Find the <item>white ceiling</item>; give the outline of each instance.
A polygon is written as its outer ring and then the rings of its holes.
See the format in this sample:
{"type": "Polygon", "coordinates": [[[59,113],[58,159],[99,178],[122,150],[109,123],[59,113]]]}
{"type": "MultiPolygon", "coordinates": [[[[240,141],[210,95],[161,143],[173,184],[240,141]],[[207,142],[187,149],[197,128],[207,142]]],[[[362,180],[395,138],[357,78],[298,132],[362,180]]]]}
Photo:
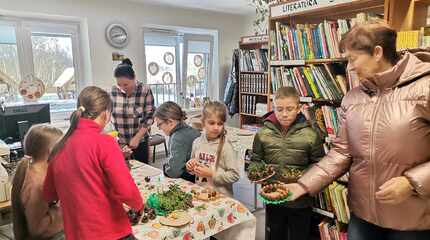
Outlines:
{"type": "Polygon", "coordinates": [[[255,13],[255,8],[249,4],[250,0],[130,0],[135,2],[148,3],[155,5],[165,5],[175,7],[186,8],[199,9],[203,9],[213,11],[243,15],[255,13]]]}

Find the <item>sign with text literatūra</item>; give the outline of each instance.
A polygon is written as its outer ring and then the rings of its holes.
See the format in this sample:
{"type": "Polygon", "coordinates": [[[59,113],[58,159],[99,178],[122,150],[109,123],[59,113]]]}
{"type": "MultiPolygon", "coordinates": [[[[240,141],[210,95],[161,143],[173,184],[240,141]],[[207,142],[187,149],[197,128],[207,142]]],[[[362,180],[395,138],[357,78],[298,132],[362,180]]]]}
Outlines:
{"type": "Polygon", "coordinates": [[[312,10],[324,7],[328,7],[351,2],[358,1],[356,0],[297,0],[299,1],[289,2],[283,4],[271,6],[271,17],[280,17],[298,13],[310,10],[312,10]]]}

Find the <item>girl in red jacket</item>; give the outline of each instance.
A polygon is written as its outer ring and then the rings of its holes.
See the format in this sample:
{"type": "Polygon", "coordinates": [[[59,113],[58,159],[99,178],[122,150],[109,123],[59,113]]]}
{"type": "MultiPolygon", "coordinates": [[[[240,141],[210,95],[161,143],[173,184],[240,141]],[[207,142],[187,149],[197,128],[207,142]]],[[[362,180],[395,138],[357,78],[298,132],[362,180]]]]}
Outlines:
{"type": "Polygon", "coordinates": [[[58,144],[54,148],[50,157],[50,163],[44,185],[44,198],[49,202],[60,201],[63,213],[65,237],[69,240],[103,240],[134,239],[128,217],[123,207],[123,203],[139,212],[143,207],[143,202],[140,194],[129,172],[120,147],[111,136],[102,134],[102,129],[110,120],[112,103],[108,93],[97,87],[87,87],[80,94],[78,100],[78,109],[72,114],[70,127],[68,131],[58,144]]]}

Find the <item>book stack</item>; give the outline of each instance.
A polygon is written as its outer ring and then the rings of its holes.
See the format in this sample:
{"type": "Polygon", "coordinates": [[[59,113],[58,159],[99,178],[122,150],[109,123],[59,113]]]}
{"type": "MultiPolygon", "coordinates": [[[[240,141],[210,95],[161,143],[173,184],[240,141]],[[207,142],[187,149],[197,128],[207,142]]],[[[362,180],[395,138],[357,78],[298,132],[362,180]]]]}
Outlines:
{"type": "Polygon", "coordinates": [[[243,92],[252,93],[256,93],[267,94],[268,90],[268,78],[267,80],[268,75],[266,74],[246,74],[244,73],[240,75],[240,91],[243,92]]]}
{"type": "Polygon", "coordinates": [[[268,50],[266,49],[253,49],[251,50],[240,50],[240,71],[244,72],[263,72],[267,71],[268,67],[268,50]]]}
{"type": "Polygon", "coordinates": [[[243,113],[255,115],[256,109],[256,96],[250,95],[242,95],[241,104],[241,112],[243,113]]]}
{"type": "Polygon", "coordinates": [[[298,67],[273,67],[271,72],[272,88],[274,93],[279,87],[286,86],[293,86],[299,92],[300,96],[307,97],[328,99],[329,100],[341,100],[348,90],[348,84],[347,84],[344,76],[339,76],[332,74],[331,65],[327,64],[322,64],[318,65],[313,65],[298,67]]]}
{"type": "Polygon", "coordinates": [[[347,197],[348,191],[346,186],[335,181],[317,195],[316,202],[315,206],[320,209],[330,212],[332,212],[335,214],[336,218],[339,222],[347,224],[349,222],[350,216],[349,208],[347,202],[347,197]]]}
{"type": "Polygon", "coordinates": [[[412,48],[416,48],[420,47],[422,38],[420,31],[416,30],[418,31],[401,31],[397,33],[397,38],[396,47],[398,50],[412,48]]]}
{"type": "Polygon", "coordinates": [[[420,30],[412,31],[401,31],[397,33],[397,39],[396,46],[397,50],[399,50],[411,48],[425,48],[430,47],[430,27],[421,27],[420,30]]]}
{"type": "Polygon", "coordinates": [[[333,223],[330,221],[324,220],[318,225],[319,229],[320,235],[321,240],[346,240],[348,239],[346,231],[343,231],[339,230],[338,226],[333,223]]]}

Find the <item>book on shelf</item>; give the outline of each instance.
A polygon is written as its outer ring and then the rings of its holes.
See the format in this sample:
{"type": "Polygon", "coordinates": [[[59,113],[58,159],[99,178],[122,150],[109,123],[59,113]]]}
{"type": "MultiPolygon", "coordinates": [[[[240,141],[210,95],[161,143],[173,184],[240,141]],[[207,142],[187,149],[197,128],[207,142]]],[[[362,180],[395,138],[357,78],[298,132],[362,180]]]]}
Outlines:
{"type": "MultiPolygon", "coordinates": [[[[339,113],[338,108],[326,105],[322,106],[313,105],[305,108],[305,114],[309,116],[310,119],[312,119],[311,123],[313,128],[317,131],[321,139],[335,139],[339,131],[339,113]]],[[[327,153],[330,147],[331,141],[325,141],[324,146],[325,152],[327,153]]]]}
{"type": "Polygon", "coordinates": [[[297,67],[271,67],[271,80],[273,92],[274,92],[279,88],[283,86],[293,86],[299,93],[299,95],[304,97],[321,98],[329,100],[341,100],[348,90],[348,85],[346,82],[345,73],[337,74],[333,69],[334,64],[319,64],[315,65],[311,64],[312,65],[297,67]]]}
{"type": "Polygon", "coordinates": [[[270,44],[271,56],[271,60],[292,60],[296,59],[300,60],[317,59],[340,58],[342,57],[339,47],[339,44],[343,35],[352,27],[356,24],[366,22],[372,19],[378,18],[380,17],[372,13],[358,13],[356,18],[349,19],[327,20],[317,24],[298,24],[292,25],[287,23],[275,22],[274,29],[270,31],[270,36],[271,40],[270,44]]]}
{"type": "Polygon", "coordinates": [[[350,217],[350,213],[347,201],[348,190],[346,186],[335,181],[318,194],[315,201],[315,207],[329,212],[333,212],[335,214],[337,221],[346,224],[349,222],[350,217]]]}
{"type": "Polygon", "coordinates": [[[425,48],[430,47],[430,27],[421,27],[420,30],[404,31],[399,31],[397,34],[397,39],[396,46],[397,50],[399,50],[411,48],[425,48]]]}
{"type": "Polygon", "coordinates": [[[267,89],[268,83],[268,75],[266,74],[250,74],[242,73],[240,76],[240,91],[243,92],[250,93],[254,93],[267,94],[268,92],[268,87],[267,89]]]}
{"type": "Polygon", "coordinates": [[[240,52],[240,71],[257,72],[263,72],[267,71],[268,67],[268,49],[253,49],[249,50],[245,49],[241,49],[240,52]]]}
{"type": "Polygon", "coordinates": [[[242,95],[242,102],[241,106],[242,112],[243,113],[255,115],[256,107],[256,96],[250,95],[242,95]]]}
{"type": "Polygon", "coordinates": [[[340,230],[338,226],[331,221],[325,220],[323,220],[318,226],[321,240],[346,240],[348,239],[347,234],[347,232],[343,230],[340,230]]]}

